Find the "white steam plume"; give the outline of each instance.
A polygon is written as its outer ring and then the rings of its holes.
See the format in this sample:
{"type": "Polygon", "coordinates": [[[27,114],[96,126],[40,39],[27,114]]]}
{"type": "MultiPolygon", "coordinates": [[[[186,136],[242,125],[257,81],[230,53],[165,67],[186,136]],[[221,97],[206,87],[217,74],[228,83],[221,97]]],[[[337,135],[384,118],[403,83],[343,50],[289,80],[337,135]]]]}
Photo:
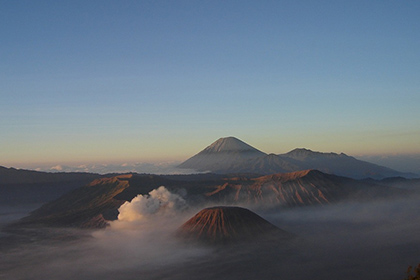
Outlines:
{"type": "Polygon", "coordinates": [[[146,219],[152,215],[160,215],[164,216],[173,215],[178,211],[184,210],[187,206],[186,202],[180,195],[173,193],[169,192],[163,185],[157,189],[152,190],[148,195],[137,195],[131,202],[127,202],[120,206],[118,220],[124,222],[130,222],[142,220],[146,219]]]}

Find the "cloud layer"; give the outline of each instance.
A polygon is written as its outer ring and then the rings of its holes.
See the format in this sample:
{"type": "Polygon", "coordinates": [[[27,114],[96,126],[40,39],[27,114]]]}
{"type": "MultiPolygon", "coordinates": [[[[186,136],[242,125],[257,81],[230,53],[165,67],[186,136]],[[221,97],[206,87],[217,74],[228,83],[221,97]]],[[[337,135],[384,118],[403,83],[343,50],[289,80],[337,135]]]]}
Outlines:
{"type": "Polygon", "coordinates": [[[280,228],[298,235],[299,239],[289,244],[266,244],[256,243],[244,244],[240,246],[214,249],[186,244],[174,237],[174,233],[178,227],[196,213],[199,209],[189,209],[181,195],[169,192],[166,188],[160,187],[143,196],[139,196],[120,207],[120,220],[113,222],[107,229],[93,232],[59,229],[45,229],[44,234],[55,238],[45,239],[30,243],[21,243],[12,250],[0,252],[0,278],[9,279],[70,279],[74,280],[95,279],[203,279],[271,279],[275,278],[299,280],[308,279],[403,279],[407,266],[420,263],[420,225],[418,197],[366,203],[345,203],[320,207],[305,207],[286,210],[268,212],[261,210],[259,214],[280,228]],[[76,240],[70,236],[80,236],[76,240]]]}

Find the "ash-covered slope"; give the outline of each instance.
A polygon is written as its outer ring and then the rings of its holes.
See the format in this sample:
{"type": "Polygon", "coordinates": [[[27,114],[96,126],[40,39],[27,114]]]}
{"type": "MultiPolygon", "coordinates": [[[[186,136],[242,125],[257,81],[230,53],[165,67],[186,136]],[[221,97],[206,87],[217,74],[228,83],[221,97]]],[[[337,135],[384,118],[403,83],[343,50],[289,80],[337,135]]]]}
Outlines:
{"type": "Polygon", "coordinates": [[[202,210],[182,225],[178,230],[177,235],[189,241],[197,241],[209,244],[220,244],[233,243],[247,241],[254,241],[259,238],[277,238],[288,239],[294,235],[281,230],[258,215],[247,209],[239,207],[232,207],[220,206],[208,208],[202,210]]]}
{"type": "Polygon", "coordinates": [[[115,211],[126,201],[115,199],[115,197],[129,187],[129,180],[133,175],[121,175],[116,177],[96,179],[89,184],[64,195],[58,199],[48,203],[33,212],[28,216],[20,220],[17,225],[20,226],[37,225],[50,226],[69,226],[95,228],[105,227],[107,224],[106,218],[107,214],[111,215],[115,215],[115,211]]]}
{"type": "Polygon", "coordinates": [[[154,189],[164,186],[171,192],[182,193],[184,198],[190,206],[200,206],[207,203],[227,205],[253,205],[253,206],[273,209],[283,207],[288,207],[312,205],[323,205],[353,199],[358,201],[374,199],[406,194],[411,191],[381,185],[376,180],[358,180],[327,174],[314,170],[308,170],[292,173],[282,173],[258,177],[250,177],[246,176],[236,177],[223,176],[215,174],[205,174],[169,176],[130,174],[98,179],[63,196],[42,206],[13,226],[65,226],[97,228],[106,226],[108,221],[118,219],[118,209],[125,201],[130,201],[139,194],[146,195],[154,189]]]}
{"type": "Polygon", "coordinates": [[[416,174],[404,173],[385,167],[359,160],[343,153],[340,154],[315,152],[307,149],[296,149],[284,154],[277,155],[273,154],[268,155],[252,147],[238,139],[233,137],[227,137],[218,140],[201,152],[184,162],[179,167],[224,174],[233,173],[251,173],[264,175],[285,172],[292,172],[310,169],[316,169],[326,173],[358,179],[370,178],[379,179],[400,176],[410,178],[415,177],[416,174]]]}
{"type": "Polygon", "coordinates": [[[374,181],[362,181],[344,177],[328,174],[315,170],[307,170],[289,173],[281,173],[264,176],[252,179],[244,179],[236,181],[230,180],[216,188],[213,192],[207,193],[208,197],[227,204],[238,203],[248,203],[270,208],[283,206],[292,207],[296,206],[319,205],[329,204],[347,200],[365,201],[407,194],[405,190],[379,185],[374,181]]]}
{"type": "Polygon", "coordinates": [[[265,156],[266,154],[260,151],[238,139],[234,137],[227,137],[225,138],[220,138],[202,151],[179,165],[180,168],[194,169],[198,171],[209,171],[217,173],[226,173],[227,170],[235,169],[235,166],[251,159],[265,156]]]}

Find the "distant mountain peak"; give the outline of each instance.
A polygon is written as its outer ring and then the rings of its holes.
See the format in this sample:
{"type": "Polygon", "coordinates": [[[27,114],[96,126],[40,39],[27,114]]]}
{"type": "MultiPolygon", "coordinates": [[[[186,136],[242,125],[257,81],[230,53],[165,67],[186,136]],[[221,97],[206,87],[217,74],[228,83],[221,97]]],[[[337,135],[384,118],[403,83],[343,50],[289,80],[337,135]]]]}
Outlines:
{"type": "Polygon", "coordinates": [[[385,167],[358,160],[343,153],[337,153],[331,152],[327,153],[315,151],[304,148],[297,148],[285,154],[267,154],[257,149],[234,137],[230,136],[219,139],[194,156],[181,163],[178,167],[191,169],[202,172],[225,173],[251,173],[265,175],[283,172],[290,172],[311,169],[316,169],[327,174],[333,174],[358,179],[370,177],[375,178],[379,178],[399,176],[404,176],[405,174],[385,167]]]}
{"type": "Polygon", "coordinates": [[[317,154],[321,154],[321,152],[312,151],[312,150],[304,148],[296,148],[291,151],[285,154],[288,155],[308,155],[317,154]]]}
{"type": "Polygon", "coordinates": [[[214,153],[225,152],[235,152],[254,151],[264,153],[247,144],[239,139],[235,137],[230,136],[228,137],[220,138],[216,141],[211,144],[211,145],[204,149],[204,152],[210,152],[214,153]]]}
{"type": "Polygon", "coordinates": [[[284,156],[296,159],[304,159],[310,157],[324,156],[331,157],[347,157],[347,155],[343,153],[337,154],[338,153],[329,152],[331,153],[326,153],[315,151],[309,150],[311,149],[301,148],[297,148],[287,153],[282,155],[283,156],[284,156]]]}
{"type": "Polygon", "coordinates": [[[234,137],[224,137],[226,138],[221,138],[214,142],[203,150],[178,166],[181,168],[188,168],[200,171],[210,171],[214,172],[226,170],[249,159],[266,156],[265,153],[257,149],[234,137]]]}

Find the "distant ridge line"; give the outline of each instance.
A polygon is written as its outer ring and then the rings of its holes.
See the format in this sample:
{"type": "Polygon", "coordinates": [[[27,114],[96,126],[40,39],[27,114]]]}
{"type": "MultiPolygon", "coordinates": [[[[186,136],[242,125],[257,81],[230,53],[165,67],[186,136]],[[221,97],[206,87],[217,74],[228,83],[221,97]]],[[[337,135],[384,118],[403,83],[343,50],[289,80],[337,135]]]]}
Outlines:
{"type": "Polygon", "coordinates": [[[317,152],[304,148],[297,148],[285,154],[267,154],[253,147],[241,140],[232,136],[220,138],[195,155],[185,161],[178,166],[180,168],[192,169],[201,172],[211,172],[220,174],[237,173],[251,173],[265,175],[269,174],[291,172],[310,169],[315,169],[325,173],[348,177],[356,179],[363,179],[367,178],[380,179],[399,176],[407,178],[414,178],[419,176],[415,174],[400,172],[387,167],[378,165],[357,159],[344,153],[339,154],[331,152],[329,153],[317,152]]]}

